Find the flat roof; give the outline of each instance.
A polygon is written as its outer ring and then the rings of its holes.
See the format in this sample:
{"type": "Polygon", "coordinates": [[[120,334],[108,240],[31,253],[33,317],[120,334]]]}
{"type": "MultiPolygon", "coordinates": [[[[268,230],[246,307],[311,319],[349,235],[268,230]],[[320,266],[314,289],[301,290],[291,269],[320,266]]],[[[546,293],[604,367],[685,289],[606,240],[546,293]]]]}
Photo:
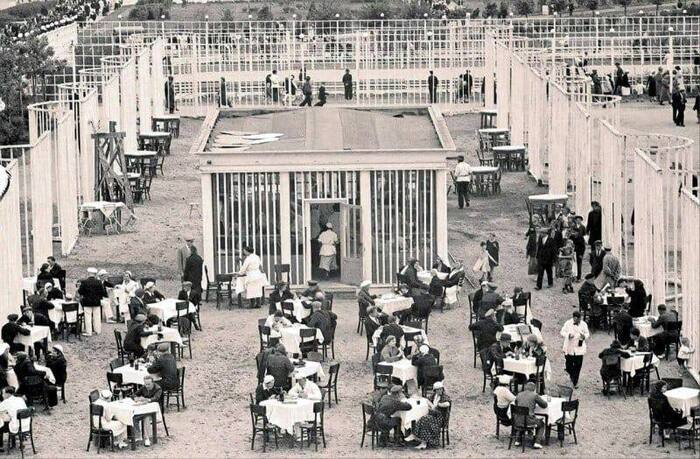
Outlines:
{"type": "Polygon", "coordinates": [[[222,110],[211,134],[205,150],[211,149],[217,136],[224,131],[254,131],[258,133],[272,132],[284,134],[279,141],[260,144],[250,146],[248,151],[282,152],[293,151],[331,151],[352,150],[443,149],[442,144],[427,108],[385,109],[363,108],[326,107],[292,108],[285,110],[259,110],[247,112],[222,110]]]}

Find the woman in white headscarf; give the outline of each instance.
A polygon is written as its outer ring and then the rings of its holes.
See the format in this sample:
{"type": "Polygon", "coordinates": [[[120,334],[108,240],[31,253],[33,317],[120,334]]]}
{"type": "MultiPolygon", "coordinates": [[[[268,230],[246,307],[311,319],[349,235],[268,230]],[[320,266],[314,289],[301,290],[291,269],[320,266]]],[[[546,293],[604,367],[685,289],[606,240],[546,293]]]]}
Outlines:
{"type": "Polygon", "coordinates": [[[339,241],[338,236],[333,230],[333,224],[327,221],[325,230],[319,234],[318,241],[321,245],[319,254],[320,256],[319,268],[327,279],[331,272],[337,270],[336,255],[336,245],[339,241]]]}
{"type": "MultiPolygon", "coordinates": [[[[118,448],[127,448],[126,438],[127,432],[127,425],[115,418],[109,407],[112,397],[112,391],[105,389],[100,392],[100,398],[92,404],[102,406],[104,410],[101,419],[101,425],[103,429],[111,431],[114,437],[115,441],[118,441],[118,448]]],[[[95,426],[99,425],[100,418],[96,416],[93,422],[95,426]]]]}

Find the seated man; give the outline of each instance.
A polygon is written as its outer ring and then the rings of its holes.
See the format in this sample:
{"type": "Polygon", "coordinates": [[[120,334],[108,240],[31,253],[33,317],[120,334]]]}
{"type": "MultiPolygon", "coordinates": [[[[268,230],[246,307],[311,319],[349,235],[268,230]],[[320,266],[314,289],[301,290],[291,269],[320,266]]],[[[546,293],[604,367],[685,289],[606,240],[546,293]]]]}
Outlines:
{"type": "Polygon", "coordinates": [[[54,344],[51,350],[46,357],[46,366],[53,372],[55,380],[55,385],[58,387],[62,387],[65,383],[67,379],[67,362],[63,353],[63,347],[59,344],[54,344]]]}
{"type": "Polygon", "coordinates": [[[635,351],[640,352],[650,352],[650,347],[647,338],[641,336],[638,328],[633,327],[630,332],[630,339],[627,344],[626,349],[633,352],[635,351]]]}
{"type": "Polygon", "coordinates": [[[275,378],[271,375],[265,375],[262,382],[256,387],[255,398],[255,403],[259,404],[263,401],[267,400],[279,394],[280,390],[274,388],[275,378]]]}
{"type": "MultiPolygon", "coordinates": [[[[192,289],[192,282],[188,281],[184,281],[182,284],[182,289],[178,294],[178,301],[188,301],[193,305],[197,307],[201,304],[201,292],[192,289]]],[[[196,329],[201,331],[201,325],[200,325],[196,315],[193,313],[188,313],[187,317],[190,321],[194,325],[196,329]]]]}
{"type": "Polygon", "coordinates": [[[503,426],[510,426],[512,422],[509,415],[509,410],[511,403],[515,401],[516,397],[511,391],[509,387],[511,381],[511,377],[506,375],[499,375],[497,378],[497,384],[493,392],[495,399],[494,411],[503,426]]]}
{"type": "Polygon", "coordinates": [[[148,315],[148,310],[146,305],[144,301],[145,293],[143,289],[139,288],[134,291],[134,297],[130,298],[128,307],[129,309],[130,316],[132,320],[139,315],[144,315],[144,317],[148,315]]]}
{"type": "Polygon", "coordinates": [[[368,307],[376,305],[374,300],[378,297],[370,293],[371,281],[365,280],[360,284],[360,288],[357,292],[357,298],[359,306],[367,310],[368,307]]]}
{"type": "Polygon", "coordinates": [[[369,422],[371,426],[373,426],[380,431],[380,436],[379,443],[385,445],[388,439],[388,432],[393,429],[396,429],[396,433],[399,433],[401,423],[401,419],[397,416],[395,416],[398,411],[408,411],[413,408],[406,400],[403,394],[403,388],[399,385],[393,385],[388,394],[382,396],[372,417],[369,422]]]}
{"type": "Polygon", "coordinates": [[[501,304],[505,300],[500,294],[496,293],[497,285],[493,283],[489,282],[487,285],[488,288],[487,291],[483,292],[478,312],[479,317],[481,317],[489,310],[496,310],[497,306],[501,304]]]}
{"type": "MultiPolygon", "coordinates": [[[[100,392],[100,399],[94,402],[95,405],[103,406],[105,408],[103,414],[101,421],[102,428],[112,432],[115,442],[118,442],[118,447],[122,449],[128,446],[126,442],[127,434],[127,425],[116,419],[112,413],[106,408],[112,401],[112,391],[105,389],[100,392]]],[[[95,426],[99,425],[100,420],[96,418],[92,421],[95,426]]]]}
{"type": "Polygon", "coordinates": [[[599,357],[602,361],[602,365],[600,370],[600,374],[604,384],[603,394],[607,395],[608,391],[608,382],[613,379],[621,376],[620,359],[623,358],[629,358],[630,354],[622,349],[621,343],[617,340],[613,340],[609,348],[603,350],[599,355],[599,357]]]}
{"type": "Polygon", "coordinates": [[[142,357],[145,353],[145,349],[141,345],[141,338],[149,336],[154,333],[151,331],[145,330],[146,326],[146,316],[143,314],[137,314],[128,329],[123,341],[123,347],[126,352],[133,354],[138,358],[142,357]]]}
{"type": "Polygon", "coordinates": [[[490,356],[496,367],[497,371],[503,368],[503,359],[513,355],[511,344],[511,338],[510,334],[506,333],[501,333],[499,338],[499,342],[495,343],[490,346],[489,351],[490,356]]]}
{"type": "Polygon", "coordinates": [[[307,321],[307,326],[321,330],[323,337],[325,343],[329,343],[334,339],[334,335],[337,323],[337,315],[331,311],[325,310],[322,309],[322,303],[318,301],[312,301],[312,312],[307,321]]]}
{"type": "Polygon", "coordinates": [[[423,291],[427,290],[428,286],[419,280],[417,275],[418,271],[417,258],[412,258],[408,260],[407,265],[400,269],[399,273],[400,277],[400,281],[404,282],[408,286],[410,295],[413,296],[417,296],[423,291]]]}
{"type": "Polygon", "coordinates": [[[488,348],[492,345],[497,342],[497,337],[498,332],[502,332],[504,328],[494,320],[494,315],[493,310],[489,310],[483,317],[469,326],[469,330],[475,334],[477,351],[478,351],[488,348]]]}
{"type": "Polygon", "coordinates": [[[631,330],[633,327],[633,318],[626,309],[622,308],[617,313],[613,318],[613,326],[617,331],[617,335],[619,339],[620,344],[624,346],[628,344],[631,330]]]}
{"type": "Polygon", "coordinates": [[[515,311],[515,306],[511,304],[506,306],[501,304],[497,306],[495,313],[495,319],[498,324],[503,325],[509,325],[516,324],[520,323],[520,316],[515,311]]]}
{"type": "Polygon", "coordinates": [[[590,310],[591,306],[596,301],[596,294],[599,292],[595,284],[595,276],[592,274],[586,274],[584,282],[579,289],[578,293],[579,303],[579,308],[582,314],[583,313],[590,310]]]}
{"type": "Polygon", "coordinates": [[[17,314],[9,314],[7,317],[7,322],[0,330],[0,334],[2,341],[9,345],[12,353],[22,351],[26,348],[23,344],[13,342],[18,335],[29,336],[32,332],[17,322],[19,318],[17,314]]]}
{"type": "Polygon", "coordinates": [[[15,394],[15,388],[11,386],[7,386],[2,389],[2,402],[0,402],[0,413],[6,413],[6,418],[4,423],[0,429],[0,444],[4,445],[4,435],[6,432],[12,434],[18,433],[20,426],[17,417],[17,411],[28,408],[23,397],[20,397],[15,394]]]}
{"type": "MultiPolygon", "coordinates": [[[[160,403],[162,395],[162,390],[159,385],[155,384],[153,376],[148,375],[143,378],[144,385],[139,387],[134,394],[134,400],[138,403],[160,403]]],[[[150,439],[148,435],[149,431],[152,431],[152,427],[143,425],[141,429],[140,429],[144,436],[143,439],[144,446],[148,447],[151,443],[150,439]]],[[[144,417],[139,424],[147,422],[147,421],[144,417]]],[[[153,422],[150,417],[147,418],[149,423],[153,422]]]]}
{"type": "Polygon", "coordinates": [[[294,366],[289,358],[288,358],[285,347],[279,342],[275,349],[275,351],[268,355],[266,362],[265,372],[275,378],[274,387],[278,388],[287,389],[290,387],[288,379],[294,370],[294,366]]]}
{"type": "Polygon", "coordinates": [[[375,306],[371,306],[367,308],[367,317],[364,321],[365,331],[368,336],[372,337],[375,331],[380,327],[384,325],[386,318],[381,312],[379,308],[375,306]]]}
{"type": "Polygon", "coordinates": [[[674,310],[668,311],[666,305],[660,304],[657,308],[659,314],[658,318],[651,323],[652,328],[657,329],[662,327],[664,331],[658,334],[653,337],[654,348],[654,352],[659,358],[665,354],[666,345],[677,341],[679,335],[678,324],[678,315],[674,310]]]}
{"type": "Polygon", "coordinates": [[[275,285],[275,289],[270,293],[269,300],[269,314],[271,315],[282,308],[282,304],[287,300],[291,300],[295,298],[295,296],[289,289],[288,282],[280,281],[275,285]]]}
{"type": "Polygon", "coordinates": [[[266,319],[265,326],[269,327],[271,332],[270,337],[281,337],[281,329],[292,326],[291,321],[284,317],[283,311],[276,311],[266,319]]]}
{"type": "Polygon", "coordinates": [[[45,390],[53,392],[54,398],[48,397],[50,401],[50,406],[55,406],[55,397],[56,387],[52,385],[49,385],[50,381],[45,380],[46,376],[46,372],[37,369],[32,361],[25,352],[18,352],[16,355],[16,363],[14,368],[19,384],[18,394],[28,395],[27,384],[27,378],[31,376],[39,376],[42,378],[45,390]]]}
{"type": "Polygon", "coordinates": [[[50,302],[48,297],[49,293],[55,290],[50,287],[51,284],[47,284],[44,288],[39,291],[39,298],[31,307],[34,312],[42,315],[48,318],[49,314],[49,310],[54,309],[54,304],[50,302]]]}
{"type": "Polygon", "coordinates": [[[170,345],[167,343],[159,343],[157,347],[157,355],[156,359],[148,368],[148,373],[153,374],[158,374],[160,377],[160,386],[163,391],[175,390],[179,388],[180,382],[178,377],[177,364],[175,357],[170,352],[170,345]]]}
{"type": "MultiPolygon", "coordinates": [[[[515,401],[515,405],[529,408],[529,414],[526,420],[528,427],[535,427],[535,437],[533,445],[533,448],[537,449],[541,449],[545,426],[542,418],[535,416],[534,412],[536,405],[544,409],[548,406],[547,402],[535,392],[535,385],[532,381],[525,384],[524,391],[517,394],[515,401]]],[[[515,442],[516,447],[520,445],[520,442],[515,442]]]]}
{"type": "Polygon", "coordinates": [[[426,382],[425,377],[425,368],[437,366],[437,362],[434,356],[430,354],[430,348],[426,345],[420,345],[418,354],[413,356],[411,360],[412,365],[417,368],[417,382],[419,387],[423,387],[426,382]]]}
{"type": "Polygon", "coordinates": [[[299,375],[296,380],[296,384],[289,390],[288,395],[294,397],[315,401],[320,401],[322,398],[322,393],[318,386],[313,382],[307,380],[306,376],[299,375]]]}
{"type": "Polygon", "coordinates": [[[155,303],[161,301],[165,298],[159,291],[155,289],[155,283],[151,281],[146,283],[144,290],[143,302],[146,304],[150,304],[155,303]]]}
{"type": "Polygon", "coordinates": [[[318,285],[318,281],[314,280],[308,280],[307,283],[307,288],[302,292],[301,296],[303,297],[310,298],[308,299],[314,298],[316,293],[321,290],[319,286],[318,285]]]}
{"type": "Polygon", "coordinates": [[[64,297],[63,292],[58,288],[54,288],[53,284],[51,283],[46,283],[44,286],[44,290],[46,294],[46,299],[47,301],[51,301],[57,299],[63,299],[64,297]]]}

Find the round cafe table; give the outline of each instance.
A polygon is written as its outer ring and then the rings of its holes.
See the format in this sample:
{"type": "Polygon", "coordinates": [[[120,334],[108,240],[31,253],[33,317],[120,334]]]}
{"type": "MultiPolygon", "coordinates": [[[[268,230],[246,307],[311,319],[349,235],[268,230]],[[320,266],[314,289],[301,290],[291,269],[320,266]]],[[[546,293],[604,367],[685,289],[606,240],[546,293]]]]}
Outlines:
{"type": "Polygon", "coordinates": [[[270,399],[259,403],[266,408],[266,415],[270,423],[278,427],[288,433],[293,433],[295,424],[308,421],[313,421],[314,417],[313,409],[314,401],[305,399],[290,400],[286,399],[283,403],[276,399],[270,399]]]}
{"type": "Polygon", "coordinates": [[[482,109],[480,112],[480,128],[484,129],[485,128],[492,128],[496,126],[497,110],[495,109],[482,109]]]}
{"type": "Polygon", "coordinates": [[[502,170],[514,171],[521,170],[525,170],[525,155],[526,149],[524,145],[500,145],[491,147],[494,157],[494,161],[496,165],[500,166],[502,170]]]}

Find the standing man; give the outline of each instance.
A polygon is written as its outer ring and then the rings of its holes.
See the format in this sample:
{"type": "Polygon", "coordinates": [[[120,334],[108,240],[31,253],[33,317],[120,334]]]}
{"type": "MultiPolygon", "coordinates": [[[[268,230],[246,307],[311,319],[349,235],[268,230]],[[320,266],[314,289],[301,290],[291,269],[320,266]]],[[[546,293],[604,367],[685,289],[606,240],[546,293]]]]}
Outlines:
{"type": "Polygon", "coordinates": [[[344,87],[344,92],[345,100],[351,100],[353,96],[353,81],[352,76],[349,69],[346,69],[344,74],[342,78],[342,82],[344,87]]]}
{"type": "Polygon", "coordinates": [[[563,345],[563,349],[565,356],[566,366],[565,368],[575,388],[578,386],[579,377],[582,366],[583,358],[586,352],[586,341],[590,336],[587,324],[581,320],[581,315],[579,311],[574,311],[572,315],[572,319],[567,320],[564,324],[560,332],[561,336],[564,338],[563,345]]]}
{"type": "Polygon", "coordinates": [[[456,184],[456,189],[458,196],[458,204],[460,209],[463,209],[465,202],[467,207],[470,207],[469,196],[469,190],[471,178],[471,167],[463,160],[465,159],[463,155],[459,155],[457,164],[454,172],[456,184]]]}
{"type": "Polygon", "coordinates": [[[490,270],[488,274],[488,281],[493,281],[493,272],[495,268],[499,265],[499,253],[500,249],[499,242],[497,241],[495,233],[490,233],[488,238],[486,242],[486,249],[489,254],[489,258],[490,270]]]}
{"type": "Polygon", "coordinates": [[[178,271],[182,280],[184,273],[185,267],[187,260],[191,254],[191,249],[194,239],[191,235],[187,235],[183,237],[185,244],[177,248],[176,256],[177,256],[178,271]]]}
{"type": "Polygon", "coordinates": [[[469,70],[466,70],[466,72],[463,77],[464,79],[464,99],[465,97],[467,103],[469,103],[470,97],[472,91],[473,85],[473,78],[469,70]]]}
{"type": "Polygon", "coordinates": [[[79,288],[77,292],[80,298],[80,304],[83,306],[85,326],[85,336],[92,336],[93,332],[99,335],[101,332],[101,318],[100,309],[104,291],[103,284],[96,277],[98,270],[95,268],[88,268],[88,277],[82,280],[79,288]]]}
{"type": "Polygon", "coordinates": [[[224,77],[220,77],[219,92],[219,107],[223,107],[228,106],[227,94],[226,87],[226,82],[224,77]]]}
{"type": "Polygon", "coordinates": [[[279,100],[279,96],[280,80],[276,69],[273,69],[270,81],[271,83],[271,87],[272,99],[276,104],[279,100]]]}
{"type": "Polygon", "coordinates": [[[175,110],[175,94],[174,87],[173,76],[169,76],[165,84],[165,96],[166,110],[171,114],[173,114],[175,110]]]}
{"type": "Polygon", "coordinates": [[[569,238],[573,241],[576,258],[577,274],[577,281],[581,281],[582,269],[582,262],[585,251],[586,242],[584,237],[586,232],[586,227],[582,224],[583,217],[578,215],[574,217],[574,223],[571,229],[569,238]]]}
{"type": "Polygon", "coordinates": [[[300,105],[301,106],[312,106],[312,91],[311,80],[309,76],[306,76],[303,83],[302,88],[302,92],[304,96],[304,99],[300,105]]]}
{"type": "Polygon", "coordinates": [[[586,228],[586,233],[589,237],[588,242],[593,252],[595,241],[602,240],[602,212],[600,204],[596,201],[591,202],[592,211],[589,211],[586,228]]]}
{"type": "Polygon", "coordinates": [[[432,104],[436,102],[437,91],[437,87],[439,83],[438,78],[434,74],[433,70],[429,70],[429,76],[427,80],[428,87],[429,91],[429,103],[432,104]]]}
{"type": "Polygon", "coordinates": [[[616,95],[621,95],[621,89],[623,85],[622,82],[624,74],[624,71],[621,66],[620,63],[615,63],[615,68],[614,93],[616,95]]]}
{"type": "Polygon", "coordinates": [[[558,252],[558,248],[555,239],[556,230],[552,228],[549,233],[545,232],[543,236],[538,240],[537,255],[538,269],[537,282],[535,290],[541,290],[544,274],[546,271],[549,289],[553,286],[553,276],[552,269],[553,265],[556,260],[558,252]]]}

